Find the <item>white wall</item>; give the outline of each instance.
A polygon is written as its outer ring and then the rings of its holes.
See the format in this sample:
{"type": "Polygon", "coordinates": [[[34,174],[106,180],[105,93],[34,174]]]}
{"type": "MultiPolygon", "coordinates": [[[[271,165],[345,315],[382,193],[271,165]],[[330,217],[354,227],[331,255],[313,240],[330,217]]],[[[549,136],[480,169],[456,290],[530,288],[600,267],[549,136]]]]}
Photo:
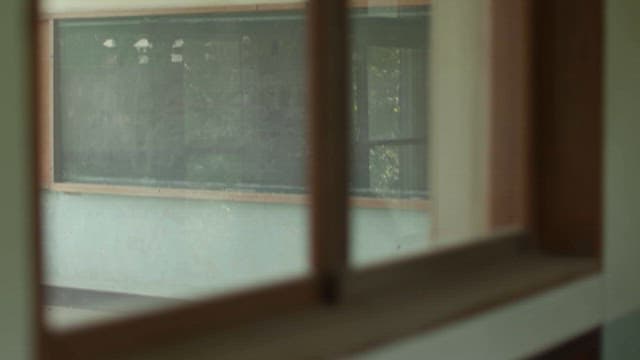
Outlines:
{"type": "MultiPolygon", "coordinates": [[[[290,204],[248,203],[213,200],[193,200],[87,194],[70,194],[42,191],[42,205],[44,237],[45,282],[49,285],[129,293],[174,298],[187,298],[220,293],[306,275],[309,271],[308,210],[306,205],[290,204]]],[[[354,264],[363,265],[422,252],[431,245],[428,240],[429,220],[424,211],[389,209],[357,208],[352,211],[352,239],[351,256],[354,264]]]]}

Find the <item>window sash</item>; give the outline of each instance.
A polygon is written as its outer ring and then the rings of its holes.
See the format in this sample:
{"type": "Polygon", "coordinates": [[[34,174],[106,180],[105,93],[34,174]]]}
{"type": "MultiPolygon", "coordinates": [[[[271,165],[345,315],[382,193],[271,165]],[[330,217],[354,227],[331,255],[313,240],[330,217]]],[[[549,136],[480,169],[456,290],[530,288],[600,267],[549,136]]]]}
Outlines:
{"type": "MultiPolygon", "coordinates": [[[[505,40],[490,44],[496,57],[492,68],[504,67],[509,58],[504,51],[520,41],[539,51],[525,54],[524,59],[532,59],[531,68],[519,62],[512,71],[519,74],[523,71],[540,82],[530,88],[533,94],[515,94],[518,99],[528,101],[530,95],[543,110],[525,112],[532,115],[536,130],[527,133],[530,145],[532,188],[536,201],[525,204],[525,211],[530,213],[531,233],[507,236],[513,246],[497,246],[495,241],[452,249],[394,266],[376,269],[348,281],[340,280],[344,273],[340,243],[334,237],[329,244],[317,244],[317,277],[298,283],[263,289],[223,299],[203,301],[184,308],[136,317],[123,321],[62,334],[52,333],[45,328],[41,311],[42,293],[37,289],[38,301],[34,303],[39,329],[39,352],[54,359],[85,358],[119,352],[129,352],[135,347],[155,346],[188,331],[226,330],[217,332],[223,342],[225,333],[235,337],[239,332],[228,331],[230,326],[239,324],[287,313],[294,309],[303,309],[303,320],[319,315],[318,325],[335,324],[341,319],[339,312],[316,308],[319,303],[331,303],[348,298],[351,291],[367,288],[367,299],[389,296],[407,300],[414,298],[422,303],[380,302],[397,306],[368,308],[374,310],[394,309],[384,317],[387,331],[400,335],[451,321],[531,294],[598,270],[601,193],[599,184],[602,164],[600,155],[584,159],[574,152],[565,153],[566,157],[550,159],[555,150],[565,148],[587,148],[600,152],[601,96],[602,2],[544,0],[535,2],[506,0],[488,0],[492,7],[492,38],[505,40]],[[469,299],[467,303],[443,307],[443,314],[431,314],[438,305],[450,304],[451,292],[428,289],[435,296],[430,303],[415,295],[415,286],[460,283],[478,271],[473,265],[484,259],[491,263],[486,269],[498,270],[500,274],[482,284],[499,285],[505,274],[530,275],[524,280],[538,278],[530,287],[523,281],[509,291],[502,291],[480,298],[468,296],[477,283],[456,287],[455,299],[469,299]],[[544,251],[523,272],[517,268],[524,258],[523,245],[544,251]],[[569,88],[569,94],[555,91],[576,75],[584,81],[583,86],[569,88]],[[448,272],[453,268],[459,270],[459,278],[432,277],[448,272]],[[410,274],[402,291],[398,291],[398,274],[410,274]],[[569,209],[573,207],[581,211],[564,213],[544,213],[544,209],[569,209]],[[577,173],[590,180],[572,188],[577,173]],[[496,253],[504,254],[506,262],[496,267],[496,253]],[[583,47],[570,46],[576,39],[588,39],[583,47]],[[402,305],[412,306],[398,322],[398,309],[408,309],[402,305]],[[583,106],[577,107],[562,101],[564,96],[583,106]],[[563,64],[577,65],[566,75],[563,64]],[[587,130],[575,133],[568,130],[586,126],[587,130]],[[541,150],[537,140],[552,146],[541,150]],[[550,178],[542,171],[560,171],[550,178]],[[587,256],[596,261],[582,260],[575,255],[587,256]],[[569,257],[546,256],[550,254],[574,255],[569,257]],[[564,168],[577,160],[578,167],[564,168]],[[533,34],[522,32],[530,26],[533,34]],[[585,57],[590,61],[576,61],[585,57]],[[547,26],[550,18],[553,26],[547,26]]],[[[349,324],[364,323],[365,334],[357,338],[341,336],[340,328],[331,328],[337,335],[328,340],[340,346],[331,353],[313,347],[314,341],[302,343],[309,345],[305,354],[334,354],[341,349],[360,349],[374,342],[391,340],[388,333],[380,334],[381,323],[369,316],[362,320],[361,304],[357,303],[349,324]]],[[[343,231],[346,224],[326,218],[334,208],[346,209],[346,194],[330,194],[332,198],[324,202],[312,202],[318,225],[336,226],[338,230],[314,232],[314,242],[343,231]]],[[[323,0],[317,0],[312,13],[316,30],[330,24],[329,15],[340,14],[340,7],[323,0]]],[[[510,76],[495,76],[492,87],[494,96],[497,89],[529,88],[526,79],[513,80],[510,76]]],[[[492,102],[493,111],[503,120],[523,111],[522,104],[512,107],[492,102]]],[[[316,196],[325,194],[332,184],[328,182],[318,182],[316,196]]],[[[40,275],[40,258],[38,249],[33,272],[40,275]]],[[[319,32],[313,43],[322,44],[328,40],[319,32]]],[[[318,171],[324,169],[320,158],[316,166],[318,171]]],[[[330,308],[348,312],[348,306],[330,308]]],[[[39,249],[40,239],[36,236],[34,247],[39,249]]],[[[504,206],[506,201],[498,199],[497,206],[504,206]]],[[[283,339],[290,346],[293,336],[283,339]]],[[[320,64],[329,59],[319,57],[320,64]]],[[[301,327],[292,326],[298,334],[301,327]]],[[[41,104],[46,104],[46,99],[40,98],[41,104]]],[[[35,137],[42,139],[42,132],[35,137]]]]}

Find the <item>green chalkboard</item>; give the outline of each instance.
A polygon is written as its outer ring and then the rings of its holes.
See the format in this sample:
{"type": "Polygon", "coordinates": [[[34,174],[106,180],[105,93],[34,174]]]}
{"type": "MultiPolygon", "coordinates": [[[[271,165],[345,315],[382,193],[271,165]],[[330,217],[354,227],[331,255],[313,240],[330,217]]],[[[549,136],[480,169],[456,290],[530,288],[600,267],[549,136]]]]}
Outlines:
{"type": "MultiPolygon", "coordinates": [[[[54,148],[56,181],[106,184],[277,192],[304,192],[306,185],[306,160],[308,156],[306,116],[306,28],[303,14],[294,12],[137,17],[87,20],[58,20],[55,25],[54,87],[55,91],[54,148]]],[[[426,194],[425,124],[426,8],[419,8],[391,17],[353,13],[354,154],[353,191],[375,195],[389,192],[426,194]]]]}

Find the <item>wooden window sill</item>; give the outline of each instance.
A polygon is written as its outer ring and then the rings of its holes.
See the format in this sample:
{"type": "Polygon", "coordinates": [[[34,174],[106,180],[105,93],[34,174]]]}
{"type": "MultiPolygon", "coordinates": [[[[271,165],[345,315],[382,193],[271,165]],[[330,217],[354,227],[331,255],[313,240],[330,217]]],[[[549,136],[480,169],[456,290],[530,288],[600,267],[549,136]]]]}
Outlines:
{"type": "MultiPolygon", "coordinates": [[[[443,325],[540,292],[597,272],[598,266],[595,260],[550,257],[541,255],[530,254],[511,261],[502,262],[455,277],[444,276],[440,285],[418,287],[382,296],[361,297],[343,305],[332,307],[319,306],[308,312],[301,312],[288,318],[264,322],[223,333],[206,335],[192,341],[203,345],[192,348],[212,350],[207,354],[202,354],[202,358],[298,358],[337,358],[355,353],[412,334],[436,328],[443,325]]],[[[184,357],[183,349],[191,347],[182,342],[154,349],[153,353],[171,354],[163,359],[179,359],[184,357]]]]}
{"type": "MultiPolygon", "coordinates": [[[[598,259],[547,255],[523,248],[523,238],[509,236],[503,239],[487,241],[440,254],[354,273],[347,276],[346,283],[348,291],[343,302],[332,305],[302,303],[292,306],[284,313],[270,315],[259,322],[248,322],[227,326],[203,318],[201,332],[196,336],[189,334],[179,337],[161,336],[162,330],[154,334],[145,333],[137,350],[131,352],[132,343],[118,344],[116,336],[99,347],[94,340],[101,338],[101,333],[127,332],[129,319],[103,329],[99,326],[51,334],[51,345],[58,349],[71,349],[80,358],[98,358],[101,350],[124,348],[128,350],[126,359],[151,358],[161,355],[163,359],[184,359],[186,348],[211,349],[198,353],[196,358],[335,358],[347,355],[409,335],[429,330],[556,287],[599,272],[600,264],[598,259]],[[171,337],[172,343],[155,342],[150,346],[149,342],[171,337]]],[[[104,355],[111,359],[117,352],[104,355]]]]}
{"type": "MultiPolygon", "coordinates": [[[[304,194],[286,194],[253,192],[208,190],[133,186],[127,186],[77,183],[53,183],[43,187],[50,191],[74,194],[97,194],[142,197],[149,197],[194,200],[211,200],[252,203],[310,205],[309,196],[304,194]]],[[[381,198],[354,196],[350,198],[352,208],[369,208],[425,211],[430,211],[430,200],[420,199],[381,198]]]]}

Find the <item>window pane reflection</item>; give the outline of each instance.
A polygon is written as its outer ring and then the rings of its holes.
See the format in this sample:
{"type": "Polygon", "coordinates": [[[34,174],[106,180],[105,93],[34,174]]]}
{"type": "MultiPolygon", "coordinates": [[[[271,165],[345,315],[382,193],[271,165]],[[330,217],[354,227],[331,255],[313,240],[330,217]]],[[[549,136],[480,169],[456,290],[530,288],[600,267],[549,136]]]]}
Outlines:
{"type": "Polygon", "coordinates": [[[351,215],[352,224],[351,261],[355,267],[410,256],[425,251],[429,245],[428,236],[431,215],[428,211],[429,189],[427,178],[427,97],[428,38],[430,5],[420,6],[375,6],[353,9],[351,13],[352,39],[352,84],[354,91],[352,102],[353,135],[352,146],[352,176],[351,191],[353,195],[373,197],[377,200],[375,207],[362,206],[358,201],[352,202],[351,215]]]}

